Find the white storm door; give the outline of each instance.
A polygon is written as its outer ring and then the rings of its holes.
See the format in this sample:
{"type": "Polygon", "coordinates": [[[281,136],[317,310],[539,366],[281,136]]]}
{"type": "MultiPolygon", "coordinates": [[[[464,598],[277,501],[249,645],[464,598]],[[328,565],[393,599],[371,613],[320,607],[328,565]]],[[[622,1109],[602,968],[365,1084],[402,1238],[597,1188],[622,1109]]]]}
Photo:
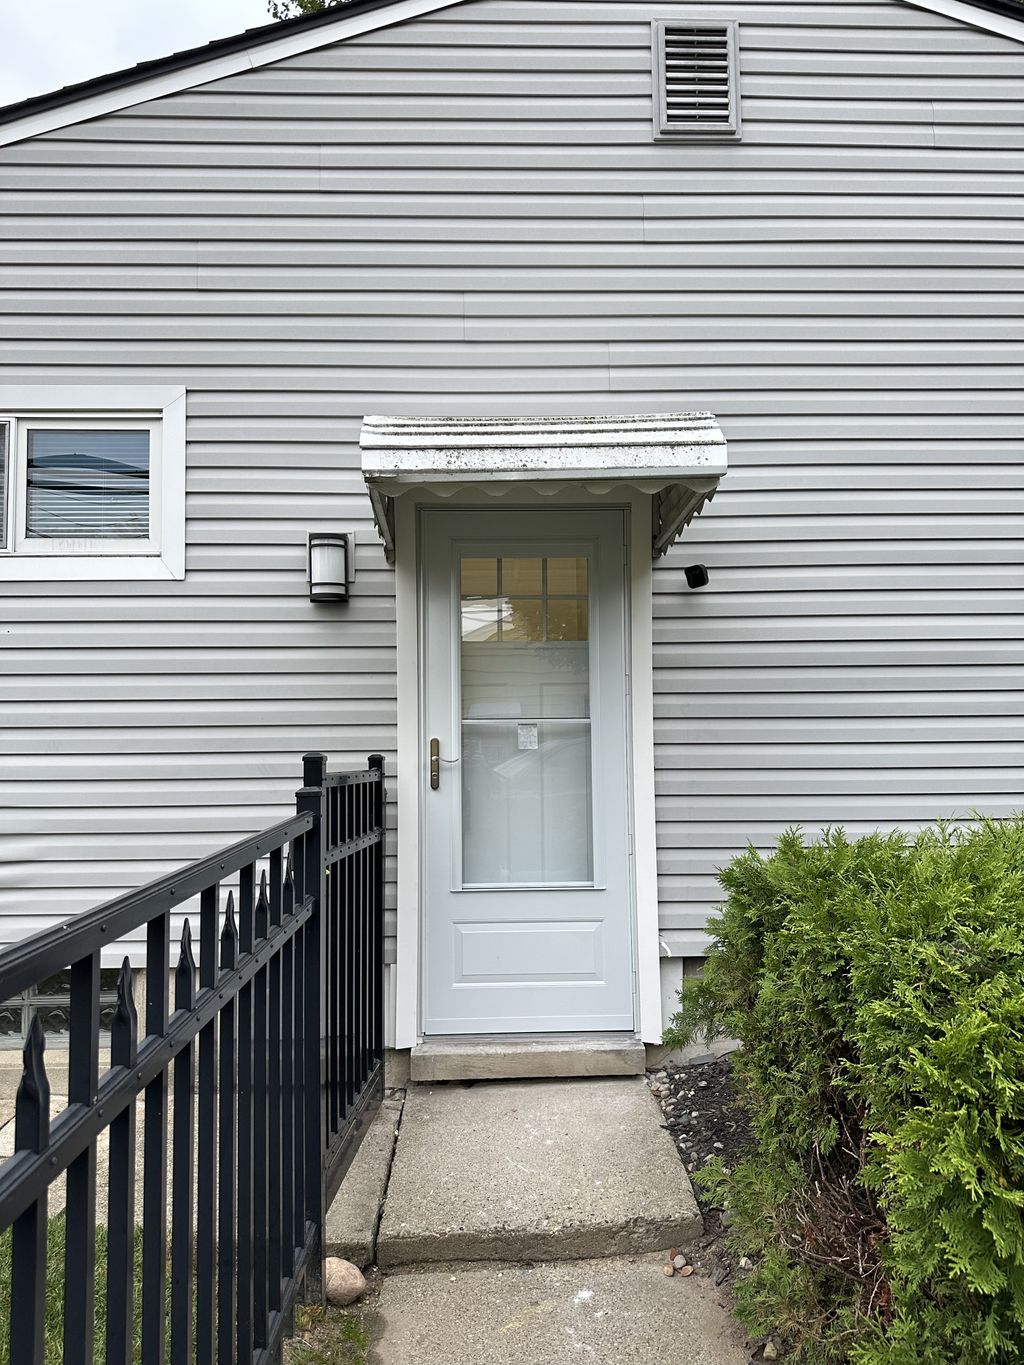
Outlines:
{"type": "Polygon", "coordinates": [[[424,868],[423,1030],[425,1034],[633,1030],[635,1026],[629,808],[624,523],[623,511],[538,510],[502,512],[476,509],[424,513],[421,642],[423,700],[422,789],[424,868]],[[431,740],[438,756],[431,776],[431,740]]]}

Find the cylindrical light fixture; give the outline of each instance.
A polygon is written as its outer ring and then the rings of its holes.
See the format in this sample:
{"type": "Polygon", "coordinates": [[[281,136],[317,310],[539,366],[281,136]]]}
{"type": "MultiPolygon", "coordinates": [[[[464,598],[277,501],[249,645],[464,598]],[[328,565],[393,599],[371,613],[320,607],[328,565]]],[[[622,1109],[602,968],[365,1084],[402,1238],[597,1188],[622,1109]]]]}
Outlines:
{"type": "Polygon", "coordinates": [[[349,594],[349,583],[353,575],[351,569],[350,535],[346,533],[320,532],[310,532],[308,539],[308,571],[310,600],[316,602],[330,602],[347,601],[349,594]]]}

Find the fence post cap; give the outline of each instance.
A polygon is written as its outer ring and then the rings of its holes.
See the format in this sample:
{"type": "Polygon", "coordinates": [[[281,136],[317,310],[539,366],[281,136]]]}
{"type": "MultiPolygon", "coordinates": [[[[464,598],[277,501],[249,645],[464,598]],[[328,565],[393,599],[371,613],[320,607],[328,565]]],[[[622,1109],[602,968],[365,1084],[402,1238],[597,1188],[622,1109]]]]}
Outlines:
{"type": "Polygon", "coordinates": [[[303,788],[323,786],[326,776],[327,756],[319,752],[310,752],[303,756],[303,788]]]}

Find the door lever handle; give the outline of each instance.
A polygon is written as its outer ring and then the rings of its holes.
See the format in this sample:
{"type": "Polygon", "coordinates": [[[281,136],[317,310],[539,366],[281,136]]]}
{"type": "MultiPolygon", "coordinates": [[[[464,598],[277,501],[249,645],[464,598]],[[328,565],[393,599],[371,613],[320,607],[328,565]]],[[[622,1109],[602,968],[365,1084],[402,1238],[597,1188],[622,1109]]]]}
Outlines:
{"type": "Polygon", "coordinates": [[[440,764],[440,743],[438,738],[432,738],[430,742],[430,788],[435,791],[439,789],[440,764]]]}

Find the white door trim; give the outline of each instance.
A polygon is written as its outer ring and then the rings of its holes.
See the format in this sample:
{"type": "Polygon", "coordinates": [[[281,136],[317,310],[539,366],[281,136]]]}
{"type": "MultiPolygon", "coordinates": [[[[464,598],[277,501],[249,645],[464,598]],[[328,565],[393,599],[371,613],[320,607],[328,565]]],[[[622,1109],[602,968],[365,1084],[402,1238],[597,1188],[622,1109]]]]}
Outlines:
{"type": "MultiPolygon", "coordinates": [[[[417,535],[418,509],[423,506],[447,507],[480,500],[470,494],[442,499],[411,494],[396,500],[397,766],[398,841],[397,946],[395,970],[396,1048],[414,1048],[421,1040],[421,993],[420,948],[422,916],[421,773],[425,750],[421,732],[419,633],[420,593],[417,535]]],[[[607,500],[593,498],[593,506],[614,505],[628,509],[629,601],[629,652],[631,746],[632,750],[630,795],[633,817],[638,1030],[644,1042],[659,1043],[662,1034],[659,952],[654,780],[652,570],[649,539],[651,496],[624,489],[607,500]]],[[[583,493],[570,491],[537,500],[545,508],[560,503],[581,506],[591,502],[583,493]]],[[[500,507],[500,502],[488,499],[487,507],[500,507]]]]}

